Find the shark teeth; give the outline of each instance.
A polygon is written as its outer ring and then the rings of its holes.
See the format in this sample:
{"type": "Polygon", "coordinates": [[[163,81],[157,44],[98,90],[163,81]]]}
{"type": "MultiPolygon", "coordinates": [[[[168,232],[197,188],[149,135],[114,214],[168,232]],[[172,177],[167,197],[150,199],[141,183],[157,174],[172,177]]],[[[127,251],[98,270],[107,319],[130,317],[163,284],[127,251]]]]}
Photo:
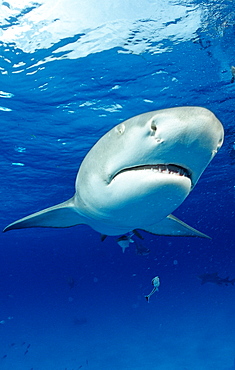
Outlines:
{"type": "Polygon", "coordinates": [[[174,175],[188,177],[191,181],[191,176],[190,172],[186,169],[180,166],[172,164],[165,165],[161,164],[157,164],[159,165],[142,165],[124,169],[118,172],[113,178],[114,178],[121,173],[129,171],[147,170],[151,170],[155,172],[166,174],[170,174],[174,175]]]}

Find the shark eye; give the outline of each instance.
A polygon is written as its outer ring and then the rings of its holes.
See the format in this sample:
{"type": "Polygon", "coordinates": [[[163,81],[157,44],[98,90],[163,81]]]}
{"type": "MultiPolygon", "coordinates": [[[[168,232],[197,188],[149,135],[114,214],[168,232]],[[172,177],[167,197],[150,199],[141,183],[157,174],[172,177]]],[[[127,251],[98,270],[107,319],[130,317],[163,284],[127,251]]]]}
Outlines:
{"type": "Polygon", "coordinates": [[[223,143],[223,136],[219,141],[217,145],[216,149],[212,150],[212,159],[221,147],[223,143]]]}
{"type": "Polygon", "coordinates": [[[220,139],[217,146],[217,150],[219,150],[221,147],[223,143],[223,137],[221,138],[220,139]]]}

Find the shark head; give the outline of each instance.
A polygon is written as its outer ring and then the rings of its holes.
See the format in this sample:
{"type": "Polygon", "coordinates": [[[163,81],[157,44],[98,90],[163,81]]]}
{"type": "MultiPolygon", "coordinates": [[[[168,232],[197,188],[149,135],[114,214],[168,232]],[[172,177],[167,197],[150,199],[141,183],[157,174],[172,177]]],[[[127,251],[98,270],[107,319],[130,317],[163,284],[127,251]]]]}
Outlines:
{"type": "Polygon", "coordinates": [[[41,211],[10,224],[5,230],[28,227],[66,227],[81,224],[87,224],[100,233],[107,235],[123,235],[135,229],[141,229],[162,235],[175,235],[206,236],[170,215],[184,200],[194,187],[206,167],[220,148],[223,142],[223,127],[219,120],[208,109],[197,107],[178,107],[145,113],[129,119],[121,123],[105,134],[91,149],[84,159],[79,169],[76,181],[76,191],[74,197],[65,202],[41,211]]]}
{"type": "Polygon", "coordinates": [[[161,110],[142,114],[119,124],[100,139],[85,158],[79,170],[76,182],[76,197],[85,204],[85,208],[95,221],[92,227],[96,229],[97,225],[100,231],[99,221],[109,224],[111,232],[111,228],[116,235],[116,226],[123,229],[120,234],[124,233],[133,228],[144,228],[151,223],[160,221],[172,212],[180,205],[196,184],[203,171],[222,145],[223,139],[223,127],[217,118],[207,109],[195,107],[184,107],[161,110]],[[111,224],[114,219],[116,224],[111,224]]]}

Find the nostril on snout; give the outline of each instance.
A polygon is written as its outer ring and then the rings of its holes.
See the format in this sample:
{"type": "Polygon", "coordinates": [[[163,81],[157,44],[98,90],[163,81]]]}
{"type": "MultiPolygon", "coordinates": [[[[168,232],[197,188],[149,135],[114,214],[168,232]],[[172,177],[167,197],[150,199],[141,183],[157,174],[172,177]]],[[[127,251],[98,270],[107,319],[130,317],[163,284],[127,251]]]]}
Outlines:
{"type": "Polygon", "coordinates": [[[157,126],[154,120],[153,122],[152,120],[151,125],[151,130],[155,132],[157,131],[157,126]]]}

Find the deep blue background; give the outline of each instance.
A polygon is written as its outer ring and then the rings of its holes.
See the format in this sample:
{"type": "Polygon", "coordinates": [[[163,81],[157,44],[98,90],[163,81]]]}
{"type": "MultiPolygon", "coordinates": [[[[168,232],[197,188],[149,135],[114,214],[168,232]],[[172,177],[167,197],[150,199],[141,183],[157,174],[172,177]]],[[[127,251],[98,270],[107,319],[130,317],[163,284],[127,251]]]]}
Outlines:
{"type": "Polygon", "coordinates": [[[1,158],[1,205],[0,222],[2,229],[9,223],[19,218],[67,199],[73,195],[76,173],[83,158],[95,142],[110,128],[129,117],[151,110],[186,105],[203,106],[213,111],[225,126],[225,144],[208,167],[190,196],[174,214],[197,229],[211,236],[212,240],[188,238],[158,237],[145,233],[143,244],[152,251],[146,256],[137,256],[133,245],[123,253],[112,236],[101,243],[99,234],[87,227],[81,226],[68,229],[31,229],[14,231],[1,235],[0,267],[0,369],[14,370],[85,369],[108,369],[233,370],[235,354],[235,286],[201,285],[197,275],[216,272],[223,277],[235,277],[234,187],[235,143],[234,113],[235,103],[235,83],[231,83],[232,77],[230,67],[235,64],[234,38],[235,30],[231,18],[232,6],[228,5],[220,11],[222,18],[229,14],[229,21],[221,34],[213,27],[197,31],[191,40],[177,43],[164,39],[162,43],[166,50],[161,53],[121,54],[117,48],[73,60],[56,58],[52,61],[45,61],[58,47],[70,42],[66,39],[50,48],[38,50],[31,54],[24,53],[13,44],[1,44],[1,62],[0,89],[9,95],[2,94],[0,105],[1,133],[0,138],[1,158]],[[149,305],[143,297],[151,291],[151,279],[157,275],[161,277],[160,291],[151,297],[149,305]],[[35,66],[35,61],[43,61],[42,66],[35,66]],[[24,65],[13,66],[23,61],[24,65]]]}

